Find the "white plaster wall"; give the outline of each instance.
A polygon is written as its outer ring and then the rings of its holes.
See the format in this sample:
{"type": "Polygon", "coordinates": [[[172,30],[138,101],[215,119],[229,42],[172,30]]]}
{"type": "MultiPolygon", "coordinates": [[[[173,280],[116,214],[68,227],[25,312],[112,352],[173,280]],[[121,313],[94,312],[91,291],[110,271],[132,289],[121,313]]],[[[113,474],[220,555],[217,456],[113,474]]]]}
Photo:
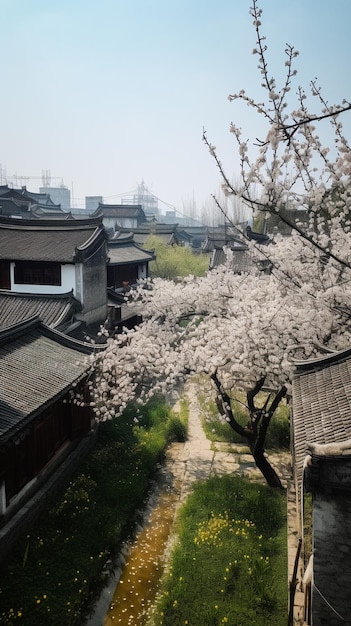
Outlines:
{"type": "Polygon", "coordinates": [[[75,265],[75,280],[74,295],[82,304],[84,295],[83,290],[83,265],[80,263],[75,265]]]}
{"type": "Polygon", "coordinates": [[[19,284],[14,282],[14,268],[15,264],[13,261],[10,266],[11,284],[11,290],[20,293],[45,294],[51,295],[54,294],[62,294],[67,293],[73,290],[73,294],[77,297],[76,292],[76,270],[74,264],[66,264],[61,266],[61,285],[41,285],[19,284]]]}
{"type": "Polygon", "coordinates": [[[117,222],[120,227],[127,228],[136,228],[137,226],[137,220],[132,218],[125,218],[107,217],[103,217],[103,223],[106,228],[110,228],[115,229],[116,223],[117,222]]]}
{"type": "Polygon", "coordinates": [[[144,264],[140,264],[138,267],[138,279],[143,279],[147,277],[147,265],[145,262],[144,264]]]}

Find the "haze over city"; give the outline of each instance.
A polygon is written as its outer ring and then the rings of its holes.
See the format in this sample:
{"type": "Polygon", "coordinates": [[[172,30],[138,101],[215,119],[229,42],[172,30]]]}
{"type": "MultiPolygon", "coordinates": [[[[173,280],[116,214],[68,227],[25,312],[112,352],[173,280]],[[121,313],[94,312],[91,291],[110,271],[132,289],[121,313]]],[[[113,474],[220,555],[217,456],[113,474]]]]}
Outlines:
{"type": "MultiPolygon", "coordinates": [[[[155,0],[59,0],[0,0],[4,29],[0,43],[3,73],[1,168],[2,183],[15,181],[35,191],[40,187],[43,170],[50,173],[52,186],[62,183],[70,188],[73,203],[82,206],[86,195],[100,195],[109,203],[118,202],[122,195],[135,190],[141,180],[161,200],[161,210],[173,207],[181,211],[194,202],[199,209],[220,186],[220,176],[201,138],[204,127],[210,141],[215,145],[229,175],[236,176],[238,161],[229,126],[231,120],[243,128],[244,134],[253,138],[260,136],[260,128],[242,103],[228,101],[227,96],[244,88],[250,96],[260,98],[260,75],[257,69],[257,57],[252,55],[256,37],[249,12],[250,0],[181,0],[174,2],[155,0]]],[[[297,0],[292,4],[278,0],[262,0],[262,31],[267,37],[271,74],[283,78],[285,42],[294,45],[301,55],[296,59],[297,83],[306,87],[316,76],[326,98],[331,104],[350,98],[348,47],[351,4],[348,0],[308,2],[297,0]]],[[[348,112],[342,120],[349,125],[348,112]]]]}

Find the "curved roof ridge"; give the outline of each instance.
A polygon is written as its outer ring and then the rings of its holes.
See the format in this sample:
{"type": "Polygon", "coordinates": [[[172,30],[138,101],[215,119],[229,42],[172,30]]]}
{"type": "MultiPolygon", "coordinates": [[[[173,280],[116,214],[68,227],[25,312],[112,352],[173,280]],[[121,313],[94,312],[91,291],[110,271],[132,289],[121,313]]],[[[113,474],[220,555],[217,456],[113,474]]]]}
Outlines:
{"type": "MultiPolygon", "coordinates": [[[[313,369],[317,367],[323,367],[335,362],[341,361],[351,356],[351,347],[349,347],[344,349],[336,351],[330,351],[325,355],[311,358],[304,361],[298,361],[293,360],[292,362],[295,366],[297,368],[297,372],[302,371],[313,369]]],[[[325,347],[326,352],[329,349],[325,347]]]]}

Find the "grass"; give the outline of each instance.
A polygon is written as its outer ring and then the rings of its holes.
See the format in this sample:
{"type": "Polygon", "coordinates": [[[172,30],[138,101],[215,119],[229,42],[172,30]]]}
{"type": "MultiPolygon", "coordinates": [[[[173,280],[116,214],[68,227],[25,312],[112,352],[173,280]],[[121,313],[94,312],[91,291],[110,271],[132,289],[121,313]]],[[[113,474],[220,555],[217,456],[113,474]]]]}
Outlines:
{"type": "Polygon", "coordinates": [[[175,417],[165,404],[157,402],[137,412],[132,406],[121,418],[100,425],[97,444],[70,482],[28,534],[20,539],[0,571],[0,623],[9,626],[20,624],[27,626],[76,626],[81,623],[84,616],[104,585],[114,557],[118,552],[123,541],[127,539],[147,494],[156,465],[162,459],[166,446],[172,441],[186,439],[186,427],[183,410],[183,419],[175,417]]]}
{"type": "Polygon", "coordinates": [[[171,557],[171,566],[163,581],[149,626],[218,626],[225,624],[232,626],[284,626],[287,622],[287,574],[286,499],[284,495],[263,485],[258,485],[237,477],[213,477],[205,483],[198,483],[180,512],[178,523],[179,540],[171,557]]]}
{"type": "MultiPolygon", "coordinates": [[[[219,416],[218,410],[215,402],[204,397],[199,398],[204,416],[202,421],[204,430],[208,439],[212,441],[219,441],[231,443],[247,443],[244,439],[232,429],[228,423],[219,416]]],[[[289,449],[290,443],[290,429],[287,403],[282,401],[272,418],[267,432],[266,443],[266,448],[270,450],[277,449],[289,449]]],[[[244,394],[238,394],[238,401],[233,400],[232,403],[234,414],[238,422],[243,426],[247,424],[249,417],[248,410],[243,405],[245,399],[244,394]]],[[[263,402],[265,396],[262,394],[257,397],[263,402]]]]}

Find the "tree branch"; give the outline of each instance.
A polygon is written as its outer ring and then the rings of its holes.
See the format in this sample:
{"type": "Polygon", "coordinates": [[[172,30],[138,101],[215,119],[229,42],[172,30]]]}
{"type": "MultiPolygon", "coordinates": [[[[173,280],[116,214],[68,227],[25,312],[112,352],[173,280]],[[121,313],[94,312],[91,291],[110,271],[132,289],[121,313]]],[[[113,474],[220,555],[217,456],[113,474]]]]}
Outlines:
{"type": "Polygon", "coordinates": [[[254,399],[257,394],[261,391],[265,381],[266,377],[264,376],[255,384],[254,388],[247,391],[247,398],[248,406],[250,413],[255,413],[257,410],[254,403],[254,399]]]}
{"type": "Polygon", "coordinates": [[[283,131],[286,136],[286,141],[290,140],[294,134],[300,127],[311,123],[315,121],[321,121],[328,118],[335,117],[350,110],[351,110],[351,103],[346,106],[340,108],[336,111],[333,111],[323,114],[315,116],[311,116],[303,119],[297,122],[290,124],[281,124],[278,128],[283,131]]]}
{"type": "Polygon", "coordinates": [[[231,407],[231,400],[228,394],[226,393],[221,384],[218,377],[217,371],[210,376],[214,383],[217,389],[220,400],[221,400],[222,408],[221,414],[226,416],[228,418],[229,422],[228,422],[235,432],[236,432],[241,436],[246,439],[253,437],[251,431],[247,428],[242,427],[236,420],[231,407]]]}
{"type": "Polygon", "coordinates": [[[255,447],[257,451],[263,450],[268,427],[273,416],[280,402],[286,394],[287,389],[284,385],[276,395],[268,411],[267,412],[266,407],[263,407],[262,412],[262,420],[258,435],[257,441],[255,447]]]}

